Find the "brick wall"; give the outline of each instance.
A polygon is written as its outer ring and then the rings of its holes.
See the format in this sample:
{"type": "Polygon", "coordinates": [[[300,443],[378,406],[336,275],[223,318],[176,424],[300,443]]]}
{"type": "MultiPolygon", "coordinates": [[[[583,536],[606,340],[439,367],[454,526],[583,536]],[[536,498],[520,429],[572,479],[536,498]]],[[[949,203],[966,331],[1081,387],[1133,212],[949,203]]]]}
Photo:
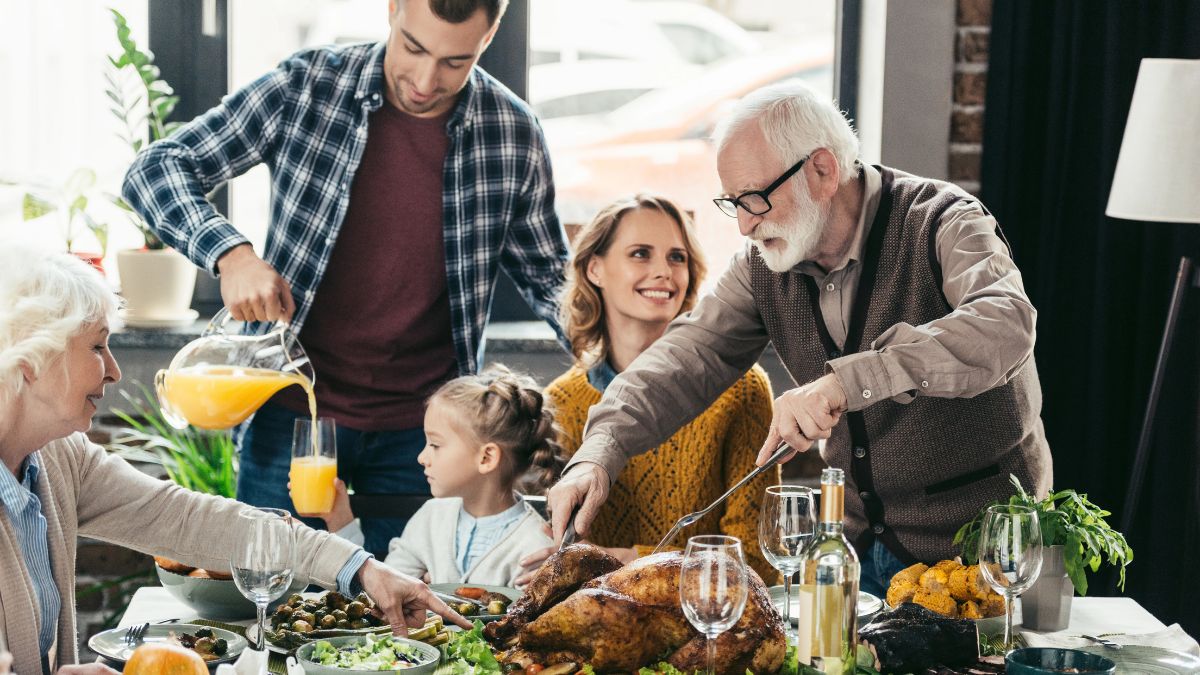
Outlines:
{"type": "Polygon", "coordinates": [[[950,125],[949,173],[951,181],[976,194],[980,186],[980,168],[983,134],[983,122],[991,16],[992,0],[957,0],[956,40],[952,114],[950,125]]]}

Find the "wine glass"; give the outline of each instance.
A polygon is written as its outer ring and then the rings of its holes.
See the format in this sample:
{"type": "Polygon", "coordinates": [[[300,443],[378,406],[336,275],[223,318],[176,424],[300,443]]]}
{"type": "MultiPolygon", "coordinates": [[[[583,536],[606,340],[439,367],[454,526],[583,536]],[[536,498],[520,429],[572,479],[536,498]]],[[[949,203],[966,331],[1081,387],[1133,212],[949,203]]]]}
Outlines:
{"type": "Polygon", "coordinates": [[[982,575],[989,585],[1004,597],[1005,613],[1004,646],[1007,652],[1015,648],[1013,632],[1013,605],[1015,598],[1026,590],[1038,577],[1042,564],[1042,540],[1038,515],[1032,507],[1002,504],[989,507],[985,513],[979,546],[979,564],[982,575]]]}
{"type": "Polygon", "coordinates": [[[707,673],[715,674],[716,638],[735,624],[741,617],[747,600],[748,582],[742,544],[737,538],[719,535],[702,535],[689,538],[683,558],[680,579],[680,598],[684,614],[693,627],[706,636],[707,650],[707,673]]]}
{"type": "Polygon", "coordinates": [[[241,512],[233,534],[234,545],[230,555],[231,573],[237,589],[257,606],[259,650],[265,650],[265,623],[268,604],[282,595],[289,587],[293,578],[294,554],[294,521],[286,510],[267,508],[248,508],[241,512]]]}
{"type": "Polygon", "coordinates": [[[768,562],[784,576],[785,601],[783,615],[785,629],[789,635],[795,636],[798,632],[792,626],[790,611],[792,600],[792,577],[800,569],[802,559],[801,552],[813,536],[815,531],[816,513],[813,490],[807,487],[787,484],[767,487],[759,518],[759,542],[761,551],[768,562]]]}

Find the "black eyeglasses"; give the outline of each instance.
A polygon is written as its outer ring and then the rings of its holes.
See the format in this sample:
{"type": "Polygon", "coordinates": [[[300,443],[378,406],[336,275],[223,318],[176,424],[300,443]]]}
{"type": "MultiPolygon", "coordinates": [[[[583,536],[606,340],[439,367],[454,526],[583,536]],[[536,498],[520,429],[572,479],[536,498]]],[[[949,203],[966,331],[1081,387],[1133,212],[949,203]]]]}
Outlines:
{"type": "Polygon", "coordinates": [[[762,215],[770,211],[772,206],[767,197],[803,167],[804,164],[811,155],[801,159],[762,191],[748,191],[735,197],[726,197],[713,199],[714,204],[725,214],[736,219],[739,206],[752,215],[762,215]]]}

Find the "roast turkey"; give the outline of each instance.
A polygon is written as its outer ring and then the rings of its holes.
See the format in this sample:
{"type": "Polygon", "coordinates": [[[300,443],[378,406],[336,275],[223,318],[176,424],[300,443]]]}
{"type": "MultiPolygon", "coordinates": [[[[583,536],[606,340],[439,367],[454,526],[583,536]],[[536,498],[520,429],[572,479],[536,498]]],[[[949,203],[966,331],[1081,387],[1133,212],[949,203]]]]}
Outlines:
{"type": "MultiPolygon", "coordinates": [[[[589,664],[598,672],[636,672],[638,668],[664,661],[685,672],[705,669],[707,657],[705,639],[685,618],[680,603],[680,571],[683,557],[681,552],[667,552],[641,558],[623,567],[603,550],[587,544],[575,544],[551,556],[534,575],[523,598],[513,604],[505,618],[489,625],[484,632],[499,650],[501,662],[523,666],[534,663],[550,666],[559,663],[589,664]]],[[[747,669],[759,675],[779,672],[786,652],[784,626],[759,575],[747,567],[749,591],[744,613],[735,625],[717,638],[717,673],[744,673],[747,669]]]]}

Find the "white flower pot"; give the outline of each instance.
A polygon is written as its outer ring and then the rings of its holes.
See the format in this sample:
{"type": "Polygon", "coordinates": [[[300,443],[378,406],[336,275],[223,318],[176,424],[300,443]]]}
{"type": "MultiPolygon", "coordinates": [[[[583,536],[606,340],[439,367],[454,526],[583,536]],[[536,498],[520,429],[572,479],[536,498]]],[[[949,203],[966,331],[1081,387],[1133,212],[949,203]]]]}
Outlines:
{"type": "Polygon", "coordinates": [[[122,294],[126,301],[125,316],[128,323],[135,326],[138,321],[172,321],[195,315],[190,308],[196,277],[197,269],[187,258],[169,247],[160,250],[132,249],[118,251],[117,258],[122,294]]]}
{"type": "Polygon", "coordinates": [[[1069,623],[1074,589],[1071,579],[1067,576],[1064,564],[1064,548],[1061,544],[1043,548],[1043,563],[1039,576],[1033,585],[1021,595],[1022,619],[1022,627],[1039,631],[1057,631],[1066,629],[1069,623]]]}

